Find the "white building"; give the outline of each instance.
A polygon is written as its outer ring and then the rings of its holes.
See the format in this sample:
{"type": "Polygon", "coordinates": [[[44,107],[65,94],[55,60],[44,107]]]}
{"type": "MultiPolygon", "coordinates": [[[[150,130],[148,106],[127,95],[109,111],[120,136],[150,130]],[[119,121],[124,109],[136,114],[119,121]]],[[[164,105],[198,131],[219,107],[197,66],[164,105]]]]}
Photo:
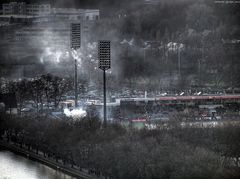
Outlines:
{"type": "Polygon", "coordinates": [[[51,5],[49,4],[28,4],[26,7],[26,14],[28,15],[37,16],[41,16],[50,15],[51,13],[51,5]]]}
{"type": "Polygon", "coordinates": [[[10,3],[2,5],[2,11],[3,15],[22,15],[37,16],[41,16],[50,15],[51,13],[51,5],[49,4],[27,4],[24,2],[19,2],[21,3],[15,2],[10,2],[10,3]]]}
{"type": "Polygon", "coordinates": [[[26,3],[23,2],[19,3],[15,2],[11,2],[8,4],[3,4],[2,7],[2,11],[3,15],[25,15],[26,13],[26,3]]]}
{"type": "Polygon", "coordinates": [[[84,9],[64,8],[51,8],[51,4],[27,4],[24,2],[19,2],[21,3],[15,2],[9,2],[11,3],[6,3],[2,5],[2,14],[5,15],[20,15],[37,16],[41,16],[52,15],[60,19],[71,20],[98,20],[99,18],[99,10],[93,9],[84,9]]]}
{"type": "Polygon", "coordinates": [[[89,21],[93,20],[98,20],[100,15],[99,10],[95,9],[83,9],[65,8],[52,8],[52,13],[56,18],[64,20],[85,20],[89,21]]]}
{"type": "Polygon", "coordinates": [[[42,24],[40,23],[33,26],[27,26],[15,31],[14,36],[15,43],[16,42],[20,42],[24,43],[24,46],[29,45],[33,47],[44,48],[47,46],[53,46],[59,48],[65,48],[70,47],[70,24],[58,23],[44,23],[42,24]]]}

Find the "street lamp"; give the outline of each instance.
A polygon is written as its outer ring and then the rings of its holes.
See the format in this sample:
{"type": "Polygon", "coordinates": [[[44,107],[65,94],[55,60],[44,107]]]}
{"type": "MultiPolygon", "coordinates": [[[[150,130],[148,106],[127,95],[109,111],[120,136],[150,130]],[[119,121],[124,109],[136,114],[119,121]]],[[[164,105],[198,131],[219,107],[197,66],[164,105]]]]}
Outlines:
{"type": "Polygon", "coordinates": [[[98,51],[99,63],[99,67],[102,71],[103,69],[103,85],[104,101],[104,105],[103,109],[104,115],[104,119],[103,123],[104,127],[106,127],[107,121],[106,101],[106,70],[110,69],[111,67],[111,60],[110,62],[111,54],[110,45],[110,41],[104,40],[102,40],[98,42],[98,51]]]}

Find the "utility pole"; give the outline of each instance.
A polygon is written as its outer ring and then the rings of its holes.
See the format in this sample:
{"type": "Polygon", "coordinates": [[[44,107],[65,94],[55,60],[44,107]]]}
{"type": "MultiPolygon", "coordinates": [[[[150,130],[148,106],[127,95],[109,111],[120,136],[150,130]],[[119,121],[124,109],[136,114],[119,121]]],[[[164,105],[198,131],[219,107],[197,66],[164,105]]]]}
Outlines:
{"type": "Polygon", "coordinates": [[[180,76],[181,74],[181,55],[180,46],[178,46],[178,72],[180,76]]]}
{"type": "Polygon", "coordinates": [[[201,58],[199,60],[199,86],[202,87],[202,82],[203,84],[202,80],[203,82],[202,75],[202,65],[204,62],[205,55],[203,54],[205,53],[204,49],[205,51],[204,47],[205,49],[204,44],[205,46],[204,41],[204,37],[202,37],[201,44],[202,42],[201,56],[201,58]]]}
{"type": "Polygon", "coordinates": [[[104,116],[103,123],[103,127],[106,127],[107,123],[107,116],[106,99],[106,70],[110,69],[111,67],[111,60],[110,62],[111,54],[110,45],[110,41],[105,40],[101,40],[100,42],[99,40],[98,47],[99,64],[99,68],[102,70],[103,70],[103,103],[103,112],[104,116]]]}
{"type": "Polygon", "coordinates": [[[202,86],[202,64],[204,60],[204,45],[203,43],[202,50],[202,55],[200,59],[199,60],[199,84],[201,88],[202,86]]]}

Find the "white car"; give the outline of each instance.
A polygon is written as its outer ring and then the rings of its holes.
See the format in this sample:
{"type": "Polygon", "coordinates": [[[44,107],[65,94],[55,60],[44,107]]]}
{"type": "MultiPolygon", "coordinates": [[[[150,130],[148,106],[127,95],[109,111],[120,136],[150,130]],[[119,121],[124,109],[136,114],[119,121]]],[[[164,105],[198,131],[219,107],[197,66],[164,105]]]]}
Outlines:
{"type": "Polygon", "coordinates": [[[30,112],[34,109],[30,108],[24,108],[20,111],[23,112],[30,112]]]}

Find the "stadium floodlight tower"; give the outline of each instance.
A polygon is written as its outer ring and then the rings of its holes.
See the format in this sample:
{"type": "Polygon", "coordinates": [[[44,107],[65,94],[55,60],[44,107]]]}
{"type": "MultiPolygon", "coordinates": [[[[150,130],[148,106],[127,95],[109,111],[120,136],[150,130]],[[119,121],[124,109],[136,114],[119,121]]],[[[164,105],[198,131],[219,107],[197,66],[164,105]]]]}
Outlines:
{"type": "Polygon", "coordinates": [[[106,40],[100,40],[98,43],[98,51],[99,63],[99,67],[102,71],[103,69],[103,94],[104,102],[103,111],[104,115],[103,126],[106,127],[107,123],[107,119],[106,102],[106,70],[110,69],[111,67],[111,60],[110,62],[111,54],[110,45],[111,45],[110,41],[106,40]]]}
{"type": "MultiPolygon", "coordinates": [[[[80,48],[81,48],[81,24],[79,23],[72,23],[71,26],[71,49],[75,50],[75,51],[80,48]]],[[[78,86],[77,69],[77,59],[73,59],[75,60],[75,70],[74,81],[75,97],[75,107],[79,106],[78,105],[78,86]]]]}

